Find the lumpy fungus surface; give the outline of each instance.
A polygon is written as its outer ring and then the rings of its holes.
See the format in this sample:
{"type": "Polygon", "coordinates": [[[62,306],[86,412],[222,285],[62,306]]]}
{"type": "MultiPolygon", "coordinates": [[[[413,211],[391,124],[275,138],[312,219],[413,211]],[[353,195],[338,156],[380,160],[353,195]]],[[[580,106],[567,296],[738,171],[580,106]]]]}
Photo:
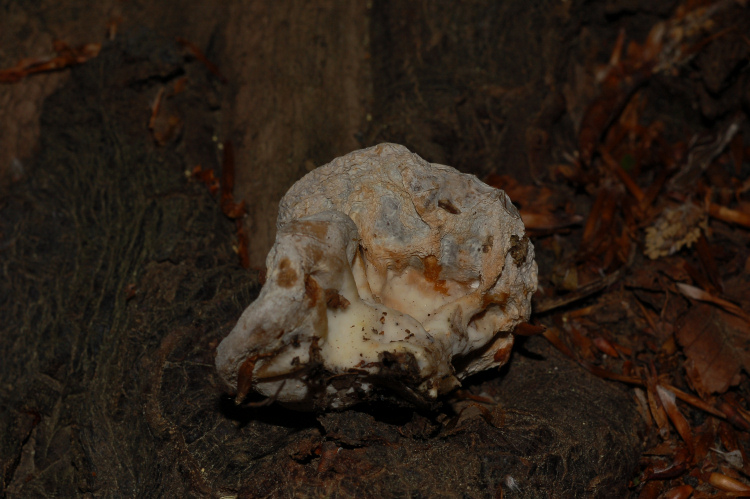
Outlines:
{"type": "Polygon", "coordinates": [[[506,194],[450,167],[429,163],[400,145],[382,144],[341,157],[309,173],[291,188],[280,202],[276,241],[267,258],[267,277],[259,297],[245,310],[232,331],[217,348],[216,365],[223,378],[241,401],[250,389],[299,409],[342,408],[367,399],[385,388],[417,403],[429,403],[458,385],[467,375],[507,363],[515,326],[529,318],[531,297],[538,283],[534,252],[518,213],[506,194]]]}

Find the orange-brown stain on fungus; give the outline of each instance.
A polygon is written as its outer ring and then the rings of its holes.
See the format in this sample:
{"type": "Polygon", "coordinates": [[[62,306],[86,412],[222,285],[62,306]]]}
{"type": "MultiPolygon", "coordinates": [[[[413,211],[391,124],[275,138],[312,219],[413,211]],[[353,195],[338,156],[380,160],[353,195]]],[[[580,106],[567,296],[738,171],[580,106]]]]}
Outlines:
{"type": "Polygon", "coordinates": [[[305,278],[305,295],[309,298],[310,302],[310,308],[315,307],[321,294],[321,289],[318,283],[312,276],[306,275],[305,278]]]}
{"type": "Polygon", "coordinates": [[[293,286],[296,282],[298,277],[296,271],[291,267],[291,263],[288,258],[283,258],[279,264],[279,272],[277,280],[278,285],[284,288],[289,288],[293,286]]]}
{"type": "Polygon", "coordinates": [[[488,236],[485,242],[481,247],[482,253],[486,254],[487,253],[492,249],[494,242],[494,238],[492,235],[488,236]]]}
{"type": "Polygon", "coordinates": [[[483,303],[482,308],[485,308],[492,304],[498,305],[502,309],[504,309],[507,303],[509,297],[508,293],[503,291],[498,293],[488,293],[483,296],[483,303]]]}
{"type": "Polygon", "coordinates": [[[328,234],[328,225],[325,223],[314,221],[307,221],[303,223],[306,229],[308,229],[307,233],[308,233],[316,237],[321,241],[325,239],[328,234]]]}
{"type": "Polygon", "coordinates": [[[446,281],[439,279],[442,268],[437,259],[434,255],[430,255],[423,259],[424,269],[424,276],[427,281],[433,283],[434,290],[445,295],[448,295],[448,289],[446,285],[446,281]]]}
{"type": "Polygon", "coordinates": [[[457,208],[453,204],[450,200],[446,199],[444,200],[440,200],[438,203],[438,207],[452,214],[459,214],[462,212],[457,208]]]}
{"type": "Polygon", "coordinates": [[[265,353],[267,354],[259,354],[248,357],[241,365],[238,372],[237,387],[237,392],[235,397],[235,401],[238,405],[242,403],[252,388],[253,380],[253,374],[257,361],[270,356],[271,354],[265,353]]]}
{"type": "Polygon", "coordinates": [[[346,309],[350,304],[349,300],[346,299],[343,295],[339,294],[337,290],[332,288],[325,289],[326,304],[328,308],[333,309],[346,309]]]}
{"type": "Polygon", "coordinates": [[[493,357],[493,360],[502,364],[506,364],[509,359],[512,348],[512,342],[504,347],[501,348],[496,351],[493,357]]]}

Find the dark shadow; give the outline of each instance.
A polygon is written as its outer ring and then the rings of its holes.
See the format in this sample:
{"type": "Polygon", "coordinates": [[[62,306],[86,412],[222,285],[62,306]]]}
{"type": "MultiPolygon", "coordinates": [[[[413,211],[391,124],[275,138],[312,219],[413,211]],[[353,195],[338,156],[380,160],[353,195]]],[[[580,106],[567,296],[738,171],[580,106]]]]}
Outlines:
{"type": "Polygon", "coordinates": [[[409,422],[413,419],[415,412],[432,420],[438,414],[435,412],[426,411],[418,409],[406,407],[386,402],[387,403],[367,403],[356,406],[353,410],[359,412],[372,416],[376,421],[387,424],[397,426],[401,426],[409,422]]]}
{"type": "Polygon", "coordinates": [[[519,336],[514,339],[513,353],[510,360],[506,366],[502,366],[505,368],[509,366],[513,360],[513,356],[519,355],[529,359],[534,360],[542,361],[547,359],[547,357],[539,353],[532,351],[528,349],[528,344],[529,336],[519,336]]]}
{"type": "Polygon", "coordinates": [[[239,405],[235,404],[233,397],[227,394],[222,394],[217,398],[216,405],[217,409],[228,419],[239,422],[242,428],[254,420],[265,424],[300,430],[318,426],[315,412],[302,412],[286,408],[279,404],[273,403],[263,406],[255,406],[249,405],[261,403],[267,399],[259,394],[254,393],[249,395],[245,403],[239,405]]]}

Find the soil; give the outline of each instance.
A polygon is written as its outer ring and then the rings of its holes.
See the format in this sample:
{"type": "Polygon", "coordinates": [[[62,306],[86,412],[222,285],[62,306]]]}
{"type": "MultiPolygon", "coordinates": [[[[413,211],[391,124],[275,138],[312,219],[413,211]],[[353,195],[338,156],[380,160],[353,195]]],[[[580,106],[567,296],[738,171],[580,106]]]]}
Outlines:
{"type": "MultiPolygon", "coordinates": [[[[620,31],[643,44],[652,25],[674,15],[678,1],[560,1],[374,2],[257,0],[210,7],[200,2],[0,2],[0,68],[13,67],[19,59],[53,56],[52,42],[101,43],[101,53],[85,62],[0,85],[0,347],[0,494],[4,497],[626,497],[638,494],[638,460],[656,432],[639,413],[632,392],[623,384],[601,379],[538,337],[517,339],[511,362],[500,371],[477,375],[433,412],[383,401],[332,413],[299,413],[277,406],[235,406],[214,369],[214,349],[260,290],[264,259],[274,239],[277,203],[289,186],[312,169],[354,149],[388,141],[401,143],[431,162],[447,164],[482,178],[505,174],[523,184],[555,184],[552,166],[567,162],[579,147],[579,130],[601,89],[593,74],[608,59],[620,31]],[[234,201],[245,201],[247,217],[229,219],[208,178],[195,174],[197,165],[226,182],[226,169],[234,166],[234,201]],[[243,232],[248,235],[247,260],[240,259],[243,232]],[[234,164],[223,153],[232,145],[234,164]]],[[[649,79],[649,120],[661,119],[675,139],[705,130],[748,108],[748,46],[738,34],[699,53],[689,66],[649,79]]],[[[562,253],[584,237],[578,232],[538,232],[535,240],[547,306],[562,286],[554,277],[562,253]]],[[[594,202],[586,189],[560,185],[558,193],[588,215],[594,202]]],[[[738,5],[724,17],[744,27],[749,15],[738,5]]],[[[547,308],[538,320],[552,320],[547,308]]]]}

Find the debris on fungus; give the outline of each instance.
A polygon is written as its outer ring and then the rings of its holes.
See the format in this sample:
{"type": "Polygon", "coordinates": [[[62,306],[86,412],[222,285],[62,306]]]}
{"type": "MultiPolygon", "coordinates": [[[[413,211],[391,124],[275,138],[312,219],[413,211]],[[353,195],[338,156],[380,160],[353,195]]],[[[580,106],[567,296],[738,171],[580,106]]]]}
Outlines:
{"type": "Polygon", "coordinates": [[[504,364],[508,359],[515,327],[528,319],[538,278],[534,252],[517,211],[506,194],[450,167],[429,163],[400,145],[382,144],[350,153],[310,172],[290,189],[280,202],[276,241],[267,258],[267,277],[259,297],[244,311],[233,331],[218,345],[216,363],[220,375],[236,393],[239,403],[251,389],[289,406],[301,409],[344,408],[388,390],[414,403],[429,404],[473,373],[504,364]]]}

